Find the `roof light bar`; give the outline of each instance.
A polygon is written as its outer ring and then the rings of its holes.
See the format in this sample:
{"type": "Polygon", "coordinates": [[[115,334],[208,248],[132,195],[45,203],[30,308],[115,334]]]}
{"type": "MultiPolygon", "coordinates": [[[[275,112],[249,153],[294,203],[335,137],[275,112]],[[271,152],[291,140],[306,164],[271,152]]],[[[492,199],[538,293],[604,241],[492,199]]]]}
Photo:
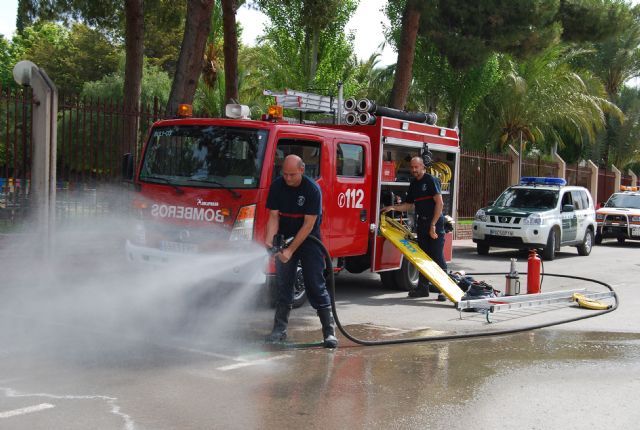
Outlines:
{"type": "Polygon", "coordinates": [[[520,185],[551,185],[562,186],[566,185],[566,180],[562,178],[540,177],[521,177],[520,181],[520,185]]]}

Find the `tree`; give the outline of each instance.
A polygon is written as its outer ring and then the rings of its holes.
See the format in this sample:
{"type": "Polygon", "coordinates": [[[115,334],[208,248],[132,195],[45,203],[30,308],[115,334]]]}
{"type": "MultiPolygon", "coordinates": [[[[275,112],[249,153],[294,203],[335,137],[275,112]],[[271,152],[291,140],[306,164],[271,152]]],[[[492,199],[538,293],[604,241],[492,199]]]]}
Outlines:
{"type": "Polygon", "coordinates": [[[204,49],[211,26],[211,17],[214,0],[188,0],[185,28],[175,75],[167,106],[167,112],[175,111],[179,103],[189,103],[193,101],[200,73],[202,69],[204,49]]]}
{"type": "MultiPolygon", "coordinates": [[[[143,49],[144,45],[143,20],[143,0],[125,0],[125,14],[126,18],[125,29],[125,53],[126,51],[123,97],[125,111],[133,113],[140,111],[140,101],[143,66],[143,49]]],[[[137,142],[139,122],[134,115],[130,115],[125,118],[125,124],[124,137],[125,141],[130,143],[137,142]]]]}
{"type": "Polygon", "coordinates": [[[562,147],[566,144],[595,144],[598,131],[605,128],[605,112],[620,118],[621,114],[618,108],[607,100],[603,88],[587,75],[580,76],[570,68],[572,57],[581,53],[564,47],[556,46],[547,49],[542,53],[519,63],[507,57],[503,58],[504,77],[485,99],[473,120],[473,124],[468,128],[467,141],[476,142],[482,146],[489,143],[500,150],[511,144],[518,146],[520,139],[542,152],[548,152],[557,146],[562,147]]]}
{"type": "Polygon", "coordinates": [[[238,101],[238,40],[236,20],[236,15],[238,3],[237,0],[221,0],[222,4],[224,35],[224,56],[225,84],[225,103],[230,103],[232,99],[238,101]]]}
{"type": "Polygon", "coordinates": [[[118,50],[116,46],[97,30],[90,28],[83,24],[74,23],[69,30],[60,24],[42,22],[26,28],[20,33],[15,35],[9,46],[9,54],[8,67],[12,68],[15,63],[24,59],[32,61],[45,70],[61,92],[79,93],[84,82],[97,80],[117,69],[118,63],[118,50]]]}
{"type": "Polygon", "coordinates": [[[407,0],[402,15],[400,35],[398,46],[398,57],[394,80],[389,102],[391,107],[398,109],[404,109],[406,104],[412,78],[412,71],[415,53],[416,44],[421,14],[418,0],[407,0]]]}
{"type": "MultiPolygon", "coordinates": [[[[471,2],[464,0],[429,0],[413,3],[414,0],[390,0],[386,11],[391,23],[388,33],[390,41],[398,47],[399,59],[405,49],[414,49],[415,43],[413,38],[399,39],[404,33],[410,36],[414,33],[404,27],[416,25],[413,20],[409,21],[399,16],[401,10],[404,18],[407,8],[418,8],[420,12],[420,23],[417,36],[434,45],[438,51],[455,71],[461,72],[483,64],[494,52],[508,52],[519,57],[525,57],[546,47],[559,38],[561,27],[555,20],[558,7],[558,0],[525,0],[518,2],[507,0],[487,0],[480,2],[471,2]]],[[[393,96],[396,101],[405,101],[411,79],[411,68],[399,66],[396,72],[394,87],[397,93],[393,96]]],[[[396,108],[404,108],[396,104],[396,108]]]]}
{"type": "Polygon", "coordinates": [[[177,61],[179,54],[180,44],[183,36],[186,13],[186,2],[182,1],[168,0],[144,0],[144,34],[145,40],[153,42],[144,44],[144,56],[149,60],[151,64],[157,65],[171,75],[175,73],[177,61]]]}
{"type": "MultiPolygon", "coordinates": [[[[576,66],[590,70],[603,82],[608,100],[613,103],[617,103],[625,82],[640,75],[640,8],[627,9],[628,16],[632,18],[624,20],[627,24],[616,33],[587,46],[591,48],[589,53],[575,62],[576,66]]],[[[608,125],[606,132],[600,138],[600,145],[601,149],[599,155],[604,166],[608,166],[612,160],[616,158],[615,154],[609,155],[611,151],[615,152],[615,148],[624,146],[624,142],[618,142],[618,136],[615,131],[619,129],[617,120],[607,117],[606,121],[608,125]]]]}
{"type": "Polygon", "coordinates": [[[13,67],[15,64],[13,61],[11,53],[11,46],[8,40],[4,38],[4,36],[0,35],[0,86],[10,86],[14,85],[14,81],[12,73],[13,67]]]}
{"type": "MultiPolygon", "coordinates": [[[[345,36],[344,28],[357,6],[359,0],[256,0],[257,5],[270,19],[262,43],[269,44],[273,49],[280,71],[276,74],[283,75],[285,85],[300,89],[311,89],[326,90],[334,87],[349,61],[352,51],[352,36],[345,36]]],[[[275,84],[273,88],[283,88],[275,84]]],[[[269,80],[275,83],[274,79],[269,80]]]]}
{"type": "MultiPolygon", "coordinates": [[[[103,27],[107,29],[117,29],[121,21],[122,4],[120,0],[103,0],[99,2],[91,0],[29,0],[36,15],[41,19],[59,19],[67,21],[81,19],[91,26],[103,27]]],[[[130,112],[137,112],[139,108],[143,60],[143,0],[124,0],[125,40],[126,59],[125,64],[125,83],[123,96],[125,108],[130,112]]],[[[126,122],[124,139],[131,145],[137,140],[137,121],[133,115],[128,115],[124,118],[126,122]]]]}

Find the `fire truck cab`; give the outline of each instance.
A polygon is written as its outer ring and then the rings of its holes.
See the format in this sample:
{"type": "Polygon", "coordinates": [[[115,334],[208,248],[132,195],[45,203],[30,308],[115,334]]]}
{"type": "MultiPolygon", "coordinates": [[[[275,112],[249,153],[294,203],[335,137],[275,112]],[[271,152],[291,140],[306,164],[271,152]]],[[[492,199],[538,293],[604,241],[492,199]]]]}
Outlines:
{"type": "MultiPolygon", "coordinates": [[[[249,240],[264,245],[268,212],[266,201],[271,181],[279,175],[283,160],[288,154],[296,154],[305,161],[305,173],[319,184],[323,197],[322,240],[334,260],[336,269],[359,273],[369,270],[379,272],[385,285],[397,289],[409,289],[417,284],[418,274],[414,267],[403,261],[402,254],[377,233],[381,207],[403,198],[410,180],[409,161],[428,144],[435,160],[431,173],[440,176],[446,213],[455,214],[455,194],[459,156],[458,136],[456,130],[379,116],[376,124],[353,126],[292,124],[279,119],[273,120],[178,118],[156,122],[150,130],[133,178],[136,192],[133,204],[138,216],[138,222],[126,245],[127,256],[131,261],[164,262],[198,253],[214,253],[245,245],[249,240]]],[[[296,285],[296,305],[304,301],[304,285],[296,285]]],[[[451,260],[451,233],[447,234],[445,256],[451,260]]],[[[265,271],[266,279],[270,279],[274,272],[272,262],[265,271]]],[[[411,225],[411,215],[395,214],[411,225]]]]}

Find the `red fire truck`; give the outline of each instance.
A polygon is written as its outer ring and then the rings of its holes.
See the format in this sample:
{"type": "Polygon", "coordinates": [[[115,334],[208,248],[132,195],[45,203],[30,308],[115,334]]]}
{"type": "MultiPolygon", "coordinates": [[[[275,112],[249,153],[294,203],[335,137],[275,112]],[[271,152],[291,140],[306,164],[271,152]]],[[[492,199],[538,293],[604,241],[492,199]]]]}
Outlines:
{"type": "MultiPolygon", "coordinates": [[[[238,104],[227,107],[227,118],[213,119],[182,117],[156,122],[151,128],[137,168],[133,173],[132,155],[125,155],[124,168],[129,170],[137,191],[134,201],[140,220],[126,246],[128,258],[133,261],[164,262],[193,253],[217,252],[251,241],[264,243],[268,212],[265,205],[270,184],[280,171],[283,160],[289,154],[299,155],[306,164],[305,174],[316,180],[322,190],[323,206],[322,240],[333,258],[336,269],[359,273],[369,270],[380,273],[384,286],[396,289],[409,289],[417,284],[418,271],[403,259],[401,253],[378,234],[380,207],[403,198],[410,181],[409,162],[411,157],[420,154],[426,143],[434,158],[432,173],[440,176],[446,213],[455,215],[459,157],[459,138],[456,130],[412,121],[381,116],[365,119],[370,125],[311,125],[290,123],[282,119],[276,107],[262,120],[245,119],[247,111],[238,104]]],[[[296,288],[296,306],[305,300],[303,280],[300,275],[296,288]]],[[[445,255],[450,261],[452,238],[449,232],[446,239],[445,255]]],[[[273,266],[266,270],[266,281],[272,280],[273,266]]],[[[411,217],[404,213],[404,219],[411,224],[411,217]]]]}

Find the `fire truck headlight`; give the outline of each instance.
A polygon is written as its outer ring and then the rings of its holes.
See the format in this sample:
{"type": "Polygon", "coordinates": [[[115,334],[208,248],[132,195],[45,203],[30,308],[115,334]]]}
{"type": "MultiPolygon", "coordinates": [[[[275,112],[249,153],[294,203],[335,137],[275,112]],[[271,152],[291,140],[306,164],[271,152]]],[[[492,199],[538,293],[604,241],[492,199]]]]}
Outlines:
{"type": "Polygon", "coordinates": [[[631,219],[632,222],[640,222],[640,216],[632,216],[631,219]]]}
{"type": "Polygon", "coordinates": [[[230,241],[247,240],[253,240],[253,235],[255,214],[256,204],[241,207],[239,211],[233,226],[230,237],[230,241]]]}
{"type": "Polygon", "coordinates": [[[487,221],[487,219],[485,211],[483,209],[479,209],[476,213],[474,219],[478,221],[485,222],[487,221]]]}

